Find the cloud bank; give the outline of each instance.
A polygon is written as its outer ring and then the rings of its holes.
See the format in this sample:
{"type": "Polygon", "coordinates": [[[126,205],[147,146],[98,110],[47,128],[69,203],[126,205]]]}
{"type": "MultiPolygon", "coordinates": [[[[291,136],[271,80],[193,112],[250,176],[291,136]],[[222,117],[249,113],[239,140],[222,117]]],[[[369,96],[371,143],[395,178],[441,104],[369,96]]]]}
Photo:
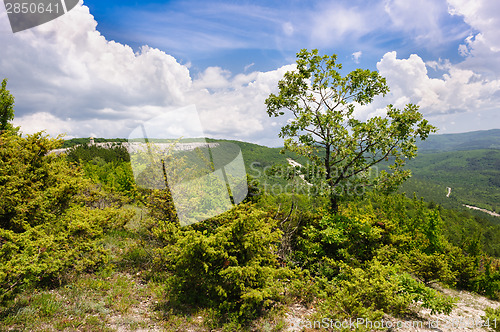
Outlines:
{"type": "Polygon", "coordinates": [[[254,139],[258,134],[262,142],[273,139],[275,133],[262,133],[267,128],[271,128],[265,112],[264,100],[277,85],[277,81],[294,66],[286,66],[273,71],[236,75],[217,67],[210,67],[193,79],[187,65],[180,64],[175,58],[157,49],[145,46],[135,53],[129,46],[107,40],[96,30],[97,24],[86,6],[80,5],[68,14],[55,21],[24,32],[13,34],[0,29],[0,44],[5,45],[0,52],[0,73],[9,79],[9,88],[16,98],[16,124],[21,125],[25,134],[45,129],[51,136],[64,132],[72,136],[125,137],[139,122],[169,111],[191,104],[196,105],[207,134],[219,137],[254,139]]]}

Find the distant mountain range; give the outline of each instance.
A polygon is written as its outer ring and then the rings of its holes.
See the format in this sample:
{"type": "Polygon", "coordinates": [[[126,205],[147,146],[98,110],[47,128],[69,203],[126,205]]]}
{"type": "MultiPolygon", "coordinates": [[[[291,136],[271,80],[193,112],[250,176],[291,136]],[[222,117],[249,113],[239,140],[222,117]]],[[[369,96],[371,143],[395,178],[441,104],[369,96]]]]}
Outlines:
{"type": "Polygon", "coordinates": [[[500,129],[493,129],[491,130],[476,131],[454,134],[442,134],[430,135],[427,140],[418,142],[419,152],[437,152],[458,151],[484,149],[500,149],[500,129]]]}

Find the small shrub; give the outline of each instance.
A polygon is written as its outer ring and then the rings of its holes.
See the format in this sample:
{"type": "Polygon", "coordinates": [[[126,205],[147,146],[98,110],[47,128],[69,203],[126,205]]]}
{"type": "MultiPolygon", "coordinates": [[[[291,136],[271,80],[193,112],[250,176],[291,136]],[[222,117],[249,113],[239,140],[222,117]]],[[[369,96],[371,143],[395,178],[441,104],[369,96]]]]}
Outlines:
{"type": "Polygon", "coordinates": [[[455,281],[455,273],[451,271],[448,261],[448,257],[443,254],[433,253],[435,254],[427,254],[418,250],[414,250],[406,255],[404,259],[410,272],[417,276],[419,279],[427,284],[438,281],[453,285],[455,281]]]}
{"type": "Polygon", "coordinates": [[[377,251],[382,246],[382,229],[373,225],[370,220],[362,218],[350,218],[338,215],[326,215],[316,224],[311,224],[304,227],[297,240],[297,248],[294,258],[299,262],[301,266],[312,269],[315,272],[319,272],[325,258],[329,258],[334,260],[348,262],[355,266],[359,266],[364,262],[372,259],[377,251]]]}
{"type": "Polygon", "coordinates": [[[400,288],[399,293],[410,299],[414,303],[420,301],[422,302],[421,306],[431,310],[431,314],[440,314],[438,313],[450,314],[454,306],[456,300],[450,297],[446,296],[431,288],[427,287],[422,283],[416,280],[407,273],[404,273],[396,277],[396,282],[400,288]]]}
{"type": "Polygon", "coordinates": [[[474,290],[478,293],[489,297],[495,300],[500,300],[500,270],[494,270],[491,265],[490,261],[485,262],[485,269],[484,273],[480,274],[474,281],[474,290]]]}

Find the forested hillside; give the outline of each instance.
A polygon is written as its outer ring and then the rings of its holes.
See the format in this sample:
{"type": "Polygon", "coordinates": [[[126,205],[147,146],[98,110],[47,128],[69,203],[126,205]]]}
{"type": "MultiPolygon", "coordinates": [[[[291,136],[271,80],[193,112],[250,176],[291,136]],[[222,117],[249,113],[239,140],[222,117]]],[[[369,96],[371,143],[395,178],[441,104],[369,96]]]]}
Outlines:
{"type": "Polygon", "coordinates": [[[476,206],[492,211],[500,212],[500,150],[493,149],[487,150],[480,150],[460,151],[422,154],[407,164],[412,171],[414,177],[402,186],[402,190],[412,193],[415,192],[427,200],[435,202],[447,207],[460,208],[465,204],[476,206]],[[452,190],[447,198],[448,186],[452,190]]]}
{"type": "Polygon", "coordinates": [[[493,129],[491,130],[477,131],[455,134],[450,134],[430,135],[427,140],[418,142],[419,150],[421,153],[434,152],[460,151],[463,150],[490,149],[500,149],[500,129],[493,129]]]}
{"type": "MultiPolygon", "coordinates": [[[[419,143],[419,156],[415,159],[408,162],[408,166],[412,171],[412,177],[402,185],[401,190],[411,195],[415,192],[418,196],[446,207],[458,210],[465,209],[464,204],[478,207],[497,213],[500,209],[500,130],[488,130],[459,134],[433,135],[426,141],[419,143]]],[[[489,219],[493,223],[500,222],[500,217],[491,217],[488,213],[472,211],[476,215],[489,219]]]]}
{"type": "MultiPolygon", "coordinates": [[[[487,253],[500,257],[500,242],[492,240],[500,237],[500,217],[494,217],[482,212],[469,209],[462,205],[467,204],[499,212],[500,188],[497,182],[500,177],[500,150],[492,149],[488,150],[480,149],[479,150],[446,152],[420,153],[416,158],[408,162],[407,168],[412,170],[412,177],[403,183],[399,191],[409,198],[421,198],[431,207],[438,205],[442,207],[443,226],[446,234],[451,242],[460,246],[463,233],[475,235],[487,253]],[[447,198],[448,186],[452,191],[447,198]]],[[[253,191],[270,194],[290,193],[295,192],[307,193],[312,189],[300,178],[293,179],[294,185],[285,186],[291,182],[294,174],[307,173],[307,166],[299,170],[289,164],[288,158],[298,161],[304,166],[309,165],[305,158],[290,152],[280,153],[283,148],[271,148],[241,141],[207,139],[207,142],[233,144],[240,148],[253,191]]],[[[91,162],[84,169],[94,169],[87,174],[95,178],[122,178],[122,180],[108,180],[123,191],[130,191],[130,184],[134,181],[123,177],[124,171],[120,165],[111,173],[109,166],[95,165],[100,158],[110,161],[104,150],[100,150],[102,157],[93,160],[96,155],[96,147],[87,147],[69,155],[74,161],[77,157],[91,162]]],[[[129,159],[122,156],[123,150],[117,149],[116,162],[129,159]]],[[[468,134],[456,134],[455,137],[462,137],[459,141],[464,142],[468,134]]],[[[381,163],[379,170],[386,169],[385,164],[381,163]]],[[[482,135],[486,140],[491,135],[482,135]]],[[[110,152],[110,156],[116,155],[110,152]]]]}

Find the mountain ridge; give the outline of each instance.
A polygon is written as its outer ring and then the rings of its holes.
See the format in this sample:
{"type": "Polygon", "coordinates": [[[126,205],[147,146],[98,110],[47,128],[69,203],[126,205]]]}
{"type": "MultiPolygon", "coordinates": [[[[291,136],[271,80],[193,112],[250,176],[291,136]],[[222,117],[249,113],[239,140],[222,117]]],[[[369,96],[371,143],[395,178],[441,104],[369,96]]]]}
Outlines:
{"type": "Polygon", "coordinates": [[[431,135],[424,141],[417,142],[417,146],[419,147],[419,152],[431,153],[436,152],[461,151],[467,150],[488,149],[500,149],[500,129],[489,129],[491,130],[470,131],[472,132],[445,134],[437,134],[431,135]]]}

